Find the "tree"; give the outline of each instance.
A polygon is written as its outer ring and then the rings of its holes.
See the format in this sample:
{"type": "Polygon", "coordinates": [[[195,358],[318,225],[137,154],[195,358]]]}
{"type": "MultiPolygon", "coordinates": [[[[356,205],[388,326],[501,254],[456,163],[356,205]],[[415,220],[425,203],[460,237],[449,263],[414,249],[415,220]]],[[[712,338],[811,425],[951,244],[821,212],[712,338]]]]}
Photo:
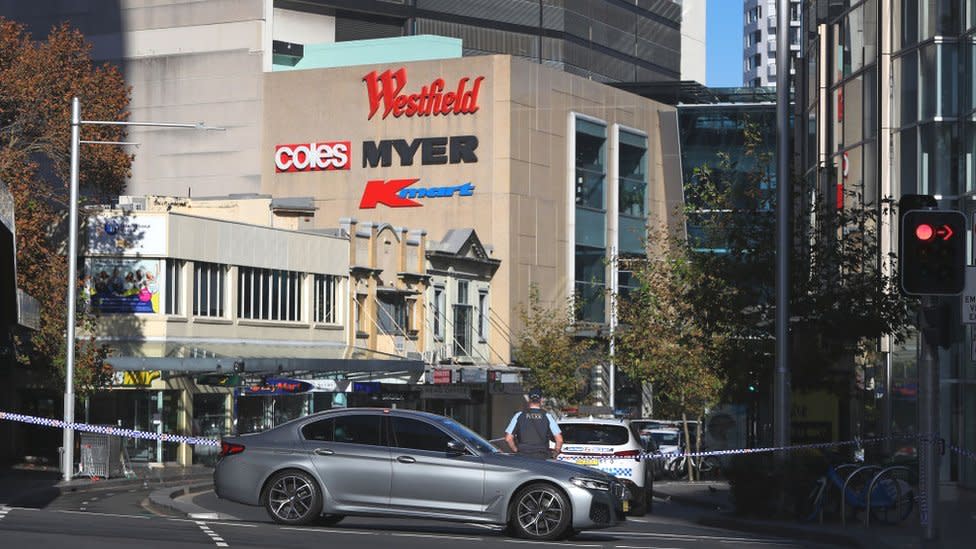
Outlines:
{"type": "MultiPolygon", "coordinates": [[[[18,285],[41,302],[40,329],[30,337],[30,342],[18,341],[19,358],[34,367],[52,371],[52,381],[64,381],[65,324],[67,275],[66,256],[67,214],[69,198],[71,98],[81,97],[85,119],[126,120],[130,91],[118,69],[109,63],[96,68],[90,57],[90,45],[79,32],[64,24],[53,28],[45,41],[35,42],[22,25],[0,18],[0,177],[8,186],[14,198],[16,217],[18,285]]],[[[104,203],[122,192],[131,167],[132,158],[117,147],[92,146],[83,148],[80,167],[81,203],[104,203]]],[[[76,345],[76,387],[84,391],[100,384],[108,372],[100,364],[106,350],[89,343],[76,345]]],[[[123,141],[125,133],[121,126],[82,126],[82,140],[123,141]]],[[[93,320],[83,312],[78,321],[83,327],[93,320]]]]}
{"type": "MultiPolygon", "coordinates": [[[[877,230],[884,206],[876,197],[865,197],[856,189],[847,189],[843,209],[819,200],[814,204],[803,199],[815,193],[803,180],[793,181],[795,221],[792,226],[790,328],[792,335],[791,371],[794,390],[829,389],[838,392],[848,389],[849,372],[834,376],[824,375],[837,363],[853,363],[853,357],[885,334],[903,342],[911,325],[911,302],[898,292],[897,274],[882,269],[877,230]]],[[[734,333],[721,356],[722,366],[730,380],[727,395],[742,398],[751,382],[772,377],[775,334],[775,184],[771,177],[772,153],[760,146],[764,140],[758,124],[745,122],[743,157],[751,166],[745,167],[725,153],[718,154],[717,163],[696,168],[692,181],[686,187],[685,214],[697,224],[698,241],[689,242],[690,248],[711,250],[692,255],[699,268],[721,278],[736,290],[714,304],[713,315],[721,316],[734,333]],[[726,212],[722,215],[705,215],[700,212],[726,212]]]]}
{"type": "MultiPolygon", "coordinates": [[[[692,252],[682,237],[663,228],[657,231],[659,248],[651,251],[647,259],[630,259],[627,266],[638,286],[622,298],[616,295],[620,328],[615,334],[617,364],[630,378],[654,385],[656,398],[666,413],[681,417],[688,450],[692,449],[688,426],[689,419],[696,419],[701,426],[707,410],[718,402],[724,382],[720,371],[716,367],[718,354],[722,351],[726,337],[725,327],[709,314],[707,304],[702,302],[703,288],[710,288],[720,297],[724,292],[724,282],[703,270],[693,261],[692,252]]],[[[700,450],[702,429],[698,429],[694,449],[700,450]]],[[[692,462],[687,460],[689,479],[695,479],[692,462]]]]}
{"type": "Polygon", "coordinates": [[[548,306],[542,303],[537,286],[530,288],[529,304],[522,306],[519,313],[523,328],[517,334],[514,349],[514,362],[518,365],[529,369],[527,382],[542,387],[547,396],[561,404],[578,403],[585,400],[585,389],[589,369],[601,362],[601,353],[597,342],[592,339],[575,337],[573,331],[575,312],[571,301],[564,307],[548,306]]]}

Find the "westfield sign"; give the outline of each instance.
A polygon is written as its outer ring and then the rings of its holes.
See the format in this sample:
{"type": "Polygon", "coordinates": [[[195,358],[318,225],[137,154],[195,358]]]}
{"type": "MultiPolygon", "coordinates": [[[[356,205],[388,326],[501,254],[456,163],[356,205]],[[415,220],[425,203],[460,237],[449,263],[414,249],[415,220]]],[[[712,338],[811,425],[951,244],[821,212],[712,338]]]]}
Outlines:
{"type": "Polygon", "coordinates": [[[369,120],[382,109],[381,119],[385,119],[392,113],[395,118],[402,117],[471,114],[478,111],[478,96],[481,84],[485,77],[479,76],[474,79],[463,76],[449,92],[445,79],[439,78],[421,87],[420,91],[415,93],[404,93],[407,83],[407,73],[405,67],[395,71],[387,70],[381,73],[373,71],[364,76],[369,100],[369,120]]]}

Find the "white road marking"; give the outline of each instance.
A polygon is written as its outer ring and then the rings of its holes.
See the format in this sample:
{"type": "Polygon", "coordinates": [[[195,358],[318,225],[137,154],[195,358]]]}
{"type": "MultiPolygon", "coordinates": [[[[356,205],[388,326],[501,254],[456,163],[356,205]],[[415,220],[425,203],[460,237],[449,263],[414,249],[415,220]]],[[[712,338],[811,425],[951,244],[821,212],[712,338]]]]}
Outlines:
{"type": "Polygon", "coordinates": [[[208,537],[210,537],[217,547],[229,547],[229,546],[220,535],[215,533],[208,525],[205,521],[194,521],[208,537]]]}
{"type": "Polygon", "coordinates": [[[785,540],[773,538],[754,538],[732,537],[709,535],[665,533],[626,531],[613,531],[614,535],[644,537],[668,539],[679,541],[712,540],[719,541],[732,542],[755,543],[760,544],[762,543],[783,544],[785,540]]]}
{"type": "Polygon", "coordinates": [[[517,539],[505,539],[501,540],[509,543],[528,544],[557,545],[564,547],[595,547],[599,548],[604,546],[597,544],[589,544],[569,543],[553,541],[515,540],[517,539]]]}
{"type": "MultiPolygon", "coordinates": [[[[215,525],[230,526],[241,527],[254,528],[259,525],[234,522],[206,521],[208,524],[215,525]]],[[[173,521],[187,522],[191,522],[195,523],[199,520],[184,518],[166,517],[166,520],[173,521]]]]}
{"type": "Polygon", "coordinates": [[[472,536],[459,536],[435,534],[405,533],[401,533],[393,532],[391,536],[402,537],[429,538],[438,539],[451,539],[469,541],[483,541],[483,538],[472,536]]]}
{"type": "Polygon", "coordinates": [[[312,532],[345,534],[360,535],[376,535],[376,532],[363,531],[325,528],[294,527],[293,527],[280,527],[281,530],[290,530],[312,532]]]}
{"type": "Polygon", "coordinates": [[[92,515],[125,518],[140,519],[147,520],[151,517],[136,515],[117,514],[111,513],[90,512],[84,511],[62,510],[56,510],[55,512],[63,513],[76,514],[92,515]]]}
{"type": "Polygon", "coordinates": [[[11,509],[12,508],[5,507],[7,506],[0,505],[0,519],[3,519],[8,514],[11,509]]]}

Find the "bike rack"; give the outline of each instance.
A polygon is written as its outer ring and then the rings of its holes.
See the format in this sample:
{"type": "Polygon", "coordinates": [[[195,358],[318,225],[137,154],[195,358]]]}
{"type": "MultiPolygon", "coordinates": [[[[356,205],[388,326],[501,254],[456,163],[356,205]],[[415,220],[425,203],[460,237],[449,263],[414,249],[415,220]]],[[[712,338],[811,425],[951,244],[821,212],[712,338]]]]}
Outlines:
{"type": "Polygon", "coordinates": [[[883,468],[877,465],[865,465],[857,468],[849,475],[846,478],[842,487],[841,494],[841,513],[842,525],[846,527],[846,512],[847,494],[846,490],[851,480],[863,471],[878,470],[882,470],[883,468]]]}
{"type": "MultiPolygon", "coordinates": [[[[911,475],[911,471],[907,466],[895,465],[880,470],[872,479],[868,486],[866,498],[865,526],[868,527],[870,523],[871,509],[871,496],[874,487],[881,478],[886,474],[896,471],[904,471],[910,475],[911,475]]],[[[900,502],[901,488],[896,479],[895,478],[898,496],[895,501],[896,511],[897,512],[900,502]]]]}

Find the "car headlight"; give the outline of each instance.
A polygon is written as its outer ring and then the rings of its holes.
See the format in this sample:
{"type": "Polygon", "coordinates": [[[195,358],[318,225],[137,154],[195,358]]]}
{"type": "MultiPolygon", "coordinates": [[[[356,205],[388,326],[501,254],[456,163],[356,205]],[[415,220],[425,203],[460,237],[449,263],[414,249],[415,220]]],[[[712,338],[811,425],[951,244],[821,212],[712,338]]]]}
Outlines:
{"type": "Polygon", "coordinates": [[[608,491],[610,487],[609,483],[606,481],[597,479],[582,477],[574,477],[570,479],[571,483],[581,488],[604,491],[608,491]]]}

